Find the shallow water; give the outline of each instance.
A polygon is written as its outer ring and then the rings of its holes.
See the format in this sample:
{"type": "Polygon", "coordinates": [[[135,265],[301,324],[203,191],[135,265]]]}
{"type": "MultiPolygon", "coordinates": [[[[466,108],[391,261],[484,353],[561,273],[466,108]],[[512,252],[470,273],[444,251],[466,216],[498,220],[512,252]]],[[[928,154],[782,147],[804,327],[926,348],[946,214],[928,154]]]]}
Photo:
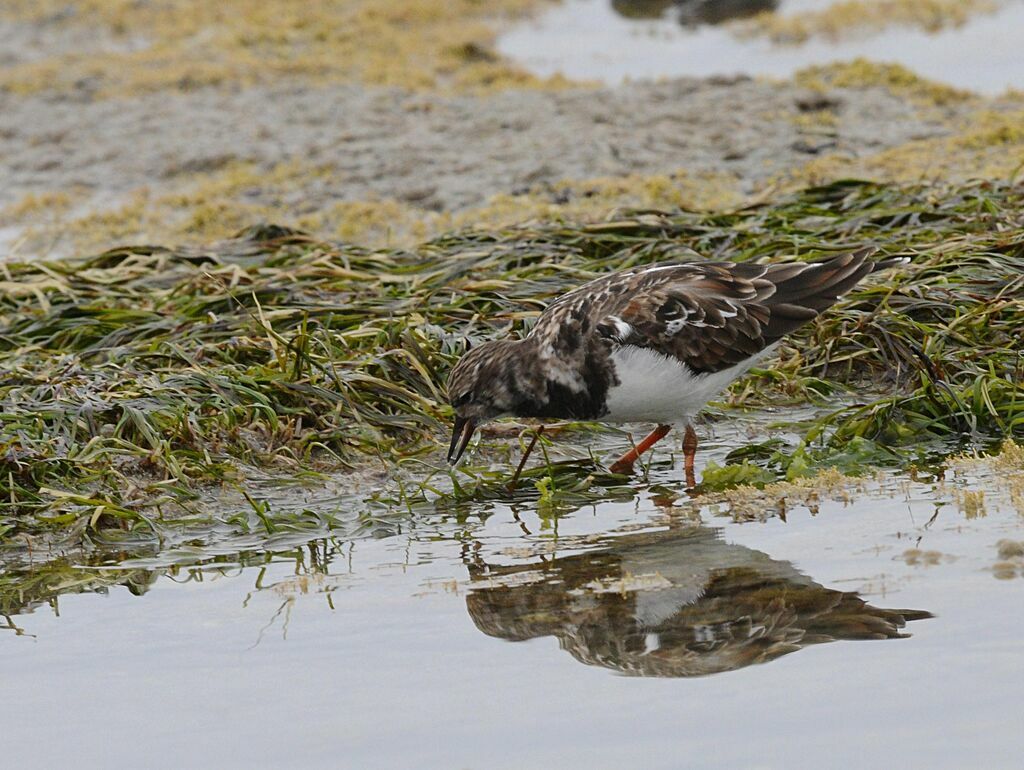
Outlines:
{"type": "Polygon", "coordinates": [[[736,523],[717,508],[672,508],[657,484],[678,485],[678,469],[663,461],[636,483],[635,497],[551,515],[535,502],[489,503],[455,515],[417,509],[387,536],[317,540],[271,553],[195,549],[126,560],[103,571],[118,582],[105,594],[67,594],[10,618],[10,629],[0,629],[0,717],[5,737],[4,763],[12,767],[144,765],[151,767],[212,766],[423,767],[820,766],[852,761],[861,766],[1013,766],[1020,757],[1024,560],[997,563],[997,541],[1024,539],[1024,518],[998,492],[995,478],[960,477],[940,486],[897,478],[868,482],[849,503],[824,501],[814,512],[799,506],[760,522],[736,523]],[[986,490],[984,510],[959,511],[950,491],[959,485],[986,490]]]}
{"type": "MultiPolygon", "coordinates": [[[[538,18],[513,28],[499,38],[497,49],[539,75],[563,74],[573,79],[595,79],[607,82],[673,76],[745,75],[787,77],[803,67],[858,58],[901,63],[923,76],[976,92],[998,94],[1009,88],[1024,88],[1024,57],[1019,46],[1024,25],[1024,3],[1011,0],[997,14],[976,16],[963,26],[934,33],[896,26],[873,34],[853,34],[844,40],[813,39],[798,45],[777,45],[764,38],[741,39],[723,25],[700,23],[681,24],[672,3],[613,3],[606,0],[566,0],[538,18]],[[625,7],[645,9],[649,15],[624,15],[625,7]]],[[[783,0],[777,4],[779,12],[787,15],[810,9],[828,8],[832,0],[783,0]]]]}

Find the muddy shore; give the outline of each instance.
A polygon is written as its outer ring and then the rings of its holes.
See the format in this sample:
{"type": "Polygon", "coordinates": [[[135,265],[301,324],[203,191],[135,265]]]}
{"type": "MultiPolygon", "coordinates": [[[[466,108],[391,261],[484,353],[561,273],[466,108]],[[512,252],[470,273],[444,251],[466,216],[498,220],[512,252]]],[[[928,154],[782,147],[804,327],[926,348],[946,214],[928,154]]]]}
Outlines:
{"type": "Polygon", "coordinates": [[[318,89],[296,85],[228,91],[208,89],[194,93],[156,94],[129,100],[80,101],[69,98],[0,96],[0,132],[5,183],[0,202],[8,205],[23,196],[79,186],[98,198],[115,198],[143,186],[160,188],[189,173],[215,170],[232,161],[251,161],[267,168],[291,160],[330,166],[336,173],[300,194],[311,205],[338,199],[394,198],[432,209],[456,210],[480,204],[492,195],[542,183],[602,176],[676,171],[729,173],[750,185],[825,150],[859,154],[946,132],[943,122],[922,116],[915,106],[881,88],[815,93],[794,84],[741,79],[689,79],[562,92],[512,91],[484,97],[431,95],[348,85],[318,89]],[[833,131],[808,134],[796,117],[828,108],[839,115],[833,131]]]}
{"type": "MultiPolygon", "coordinates": [[[[815,91],[795,84],[736,78],[693,79],[558,91],[524,90],[485,95],[446,95],[344,84],[317,88],[298,84],[98,99],[85,95],[0,95],[0,210],[8,246],[24,231],[48,221],[54,231],[82,216],[101,216],[143,192],[150,204],[161,195],[189,192],[244,164],[256,181],[227,187],[218,193],[285,223],[344,201],[392,201],[421,215],[467,212],[484,205],[496,195],[544,194],[561,181],[657,174],[716,175],[742,196],[822,154],[855,158],[917,140],[948,134],[950,120],[968,108],[960,104],[929,111],[882,87],[815,91]],[[290,163],[288,179],[273,185],[259,177],[290,163]]],[[[189,239],[188,229],[171,210],[166,216],[117,228],[89,246],[99,247],[129,240],[189,239]]],[[[76,241],[38,236],[20,244],[21,255],[46,256],[69,251],[76,241]]]]}

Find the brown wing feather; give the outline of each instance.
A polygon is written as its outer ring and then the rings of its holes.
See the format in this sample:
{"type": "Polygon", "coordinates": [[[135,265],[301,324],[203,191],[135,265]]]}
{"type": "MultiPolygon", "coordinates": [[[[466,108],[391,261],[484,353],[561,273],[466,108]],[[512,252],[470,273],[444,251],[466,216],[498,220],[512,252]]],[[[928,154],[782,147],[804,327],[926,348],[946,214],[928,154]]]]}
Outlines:
{"type": "Polygon", "coordinates": [[[735,365],[756,354],[810,320],[832,304],[871,271],[874,264],[867,259],[872,250],[862,250],[815,262],[762,265],[739,263],[693,263],[678,265],[658,265],[603,277],[584,286],[553,303],[539,320],[531,336],[543,336],[556,353],[573,347],[582,338],[594,333],[614,343],[650,348],[682,360],[697,372],[715,372],[735,365]]]}

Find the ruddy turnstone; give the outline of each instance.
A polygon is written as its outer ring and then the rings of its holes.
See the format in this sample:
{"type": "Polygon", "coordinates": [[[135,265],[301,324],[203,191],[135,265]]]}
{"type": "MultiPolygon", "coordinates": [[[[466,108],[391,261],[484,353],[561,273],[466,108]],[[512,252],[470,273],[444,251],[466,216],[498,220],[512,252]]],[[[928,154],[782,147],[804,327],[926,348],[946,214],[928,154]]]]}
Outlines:
{"type": "Polygon", "coordinates": [[[871,248],[816,261],[767,264],[698,262],[637,267],[598,278],[557,299],[544,311],[526,338],[489,341],[469,350],[452,370],[447,391],[456,416],[447,460],[456,465],[478,425],[501,416],[596,421],[609,423],[656,422],[655,430],[610,467],[613,472],[628,472],[639,457],[676,426],[685,430],[683,445],[687,483],[694,486],[694,457],[698,441],[691,422],[707,402],[776,348],[782,338],[820,314],[871,272],[906,260],[870,261],[871,248]]]}

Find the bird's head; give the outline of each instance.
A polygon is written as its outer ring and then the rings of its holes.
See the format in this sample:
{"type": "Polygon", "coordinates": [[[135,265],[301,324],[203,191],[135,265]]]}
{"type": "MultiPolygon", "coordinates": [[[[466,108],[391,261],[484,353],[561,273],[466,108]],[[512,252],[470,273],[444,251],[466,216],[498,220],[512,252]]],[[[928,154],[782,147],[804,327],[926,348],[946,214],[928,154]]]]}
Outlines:
{"type": "Polygon", "coordinates": [[[515,405],[519,399],[519,382],[523,373],[517,371],[516,363],[522,342],[515,340],[503,340],[483,343],[467,352],[454,367],[449,377],[447,388],[449,401],[455,412],[455,421],[448,456],[448,462],[454,465],[462,456],[476,428],[480,425],[497,417],[514,412],[515,405]]]}

